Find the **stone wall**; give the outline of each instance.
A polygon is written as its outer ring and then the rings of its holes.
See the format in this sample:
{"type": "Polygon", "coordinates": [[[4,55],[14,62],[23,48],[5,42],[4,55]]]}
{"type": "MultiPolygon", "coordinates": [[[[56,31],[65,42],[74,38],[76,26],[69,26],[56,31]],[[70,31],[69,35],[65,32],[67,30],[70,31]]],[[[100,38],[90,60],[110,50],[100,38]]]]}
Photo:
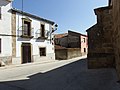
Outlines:
{"type": "Polygon", "coordinates": [[[82,55],[80,51],[82,49],[78,48],[65,48],[61,49],[55,49],[55,56],[57,60],[64,60],[71,59],[77,57],[82,56],[82,55]]]}
{"type": "Polygon", "coordinates": [[[73,58],[82,56],[80,49],[81,50],[80,48],[71,48],[69,49],[68,50],[68,58],[66,59],[72,59],[73,58]]]}
{"type": "Polygon", "coordinates": [[[78,36],[68,35],[68,48],[80,48],[80,36],[78,36]]]}
{"type": "Polygon", "coordinates": [[[113,29],[113,36],[114,48],[115,54],[115,58],[116,62],[115,60],[116,64],[116,69],[118,73],[119,78],[120,80],[120,0],[112,0],[111,4],[113,8],[112,11],[113,9],[113,20],[114,24],[113,29]]]}
{"type": "Polygon", "coordinates": [[[55,49],[55,59],[60,60],[66,60],[67,58],[67,49],[55,49]]]}
{"type": "Polygon", "coordinates": [[[59,45],[63,47],[68,47],[68,36],[63,37],[58,39],[59,41],[59,45]]]}
{"type": "MultiPolygon", "coordinates": [[[[80,34],[78,35],[74,34],[74,32],[69,33],[71,32],[69,31],[68,30],[68,35],[58,38],[55,38],[55,44],[63,47],[70,48],[80,48],[80,34]]],[[[61,35],[61,34],[60,33],[60,35],[61,35]]]]}
{"type": "Polygon", "coordinates": [[[112,21],[112,11],[111,7],[101,7],[103,8],[99,8],[95,9],[95,13],[97,16],[97,24],[96,24],[87,30],[88,34],[88,68],[101,68],[114,67],[115,63],[114,65],[115,61],[114,60],[114,55],[112,36],[112,24],[113,26],[112,21]]]}
{"type": "Polygon", "coordinates": [[[11,32],[13,36],[12,37],[12,57],[16,57],[16,12],[12,12],[12,24],[11,22],[12,28],[12,32],[11,32]]]}
{"type": "Polygon", "coordinates": [[[81,40],[80,42],[81,37],[80,39],[81,34],[79,33],[68,30],[68,47],[71,48],[81,48],[81,40]]]}

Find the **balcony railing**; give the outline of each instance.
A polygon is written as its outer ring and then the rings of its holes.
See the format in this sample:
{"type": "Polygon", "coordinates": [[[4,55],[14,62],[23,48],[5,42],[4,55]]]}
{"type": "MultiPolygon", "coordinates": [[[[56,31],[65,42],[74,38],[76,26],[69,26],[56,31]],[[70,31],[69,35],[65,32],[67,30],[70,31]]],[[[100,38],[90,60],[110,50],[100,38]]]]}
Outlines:
{"type": "Polygon", "coordinates": [[[18,35],[23,38],[33,38],[34,36],[34,29],[33,28],[29,29],[25,28],[27,27],[21,26],[18,31],[18,35]]]}
{"type": "Polygon", "coordinates": [[[49,37],[50,33],[50,31],[46,30],[43,32],[42,33],[40,29],[38,29],[35,34],[36,34],[36,38],[41,39],[47,39],[49,37]]]}
{"type": "Polygon", "coordinates": [[[34,37],[38,39],[48,39],[49,36],[50,38],[50,33],[52,33],[48,30],[45,30],[43,33],[42,30],[38,29],[35,33],[35,36],[34,33],[34,28],[31,28],[29,32],[28,30],[25,26],[21,26],[18,30],[17,34],[19,37],[26,38],[33,38],[34,37]]]}

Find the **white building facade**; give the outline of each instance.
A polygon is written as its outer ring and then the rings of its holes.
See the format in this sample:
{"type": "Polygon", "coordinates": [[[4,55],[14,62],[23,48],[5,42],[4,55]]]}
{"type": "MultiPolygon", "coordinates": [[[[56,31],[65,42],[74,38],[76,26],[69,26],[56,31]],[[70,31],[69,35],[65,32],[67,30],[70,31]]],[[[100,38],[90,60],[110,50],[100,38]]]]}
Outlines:
{"type": "Polygon", "coordinates": [[[9,37],[10,34],[11,36],[11,18],[12,14],[10,13],[9,12],[10,8],[12,8],[11,3],[10,1],[6,0],[0,0],[0,63],[4,64],[3,63],[3,62],[7,64],[10,62],[11,62],[12,56],[11,58],[12,54],[12,43],[11,45],[12,41],[12,37],[9,37]]]}
{"type": "Polygon", "coordinates": [[[1,3],[1,11],[0,30],[1,51],[0,56],[0,61],[5,64],[20,64],[33,62],[37,62],[49,60],[55,60],[54,43],[54,38],[53,34],[54,28],[54,22],[37,16],[15,9],[12,9],[11,2],[6,0],[3,0],[3,3],[6,2],[8,3],[4,6],[3,7],[1,3]]]}

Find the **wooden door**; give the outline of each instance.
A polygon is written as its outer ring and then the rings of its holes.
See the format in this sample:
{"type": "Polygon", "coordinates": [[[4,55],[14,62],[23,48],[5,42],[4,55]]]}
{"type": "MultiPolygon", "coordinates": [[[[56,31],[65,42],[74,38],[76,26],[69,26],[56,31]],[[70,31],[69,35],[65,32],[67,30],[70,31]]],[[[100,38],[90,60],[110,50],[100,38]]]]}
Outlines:
{"type": "Polygon", "coordinates": [[[29,43],[23,43],[22,46],[22,63],[27,63],[31,62],[31,44],[29,43]]]}

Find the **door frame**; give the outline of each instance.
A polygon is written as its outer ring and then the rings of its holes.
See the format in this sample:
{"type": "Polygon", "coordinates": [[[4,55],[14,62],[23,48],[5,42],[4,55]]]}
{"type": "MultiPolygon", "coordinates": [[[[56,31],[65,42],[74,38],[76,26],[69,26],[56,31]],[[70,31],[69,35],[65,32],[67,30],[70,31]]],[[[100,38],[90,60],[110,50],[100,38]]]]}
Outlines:
{"type": "Polygon", "coordinates": [[[31,51],[30,49],[31,52],[31,62],[29,63],[33,62],[33,56],[32,58],[33,53],[32,48],[32,44],[30,43],[22,43],[21,46],[21,64],[25,64],[23,62],[23,46],[27,46],[24,44],[29,44],[30,46],[31,51]]]}

